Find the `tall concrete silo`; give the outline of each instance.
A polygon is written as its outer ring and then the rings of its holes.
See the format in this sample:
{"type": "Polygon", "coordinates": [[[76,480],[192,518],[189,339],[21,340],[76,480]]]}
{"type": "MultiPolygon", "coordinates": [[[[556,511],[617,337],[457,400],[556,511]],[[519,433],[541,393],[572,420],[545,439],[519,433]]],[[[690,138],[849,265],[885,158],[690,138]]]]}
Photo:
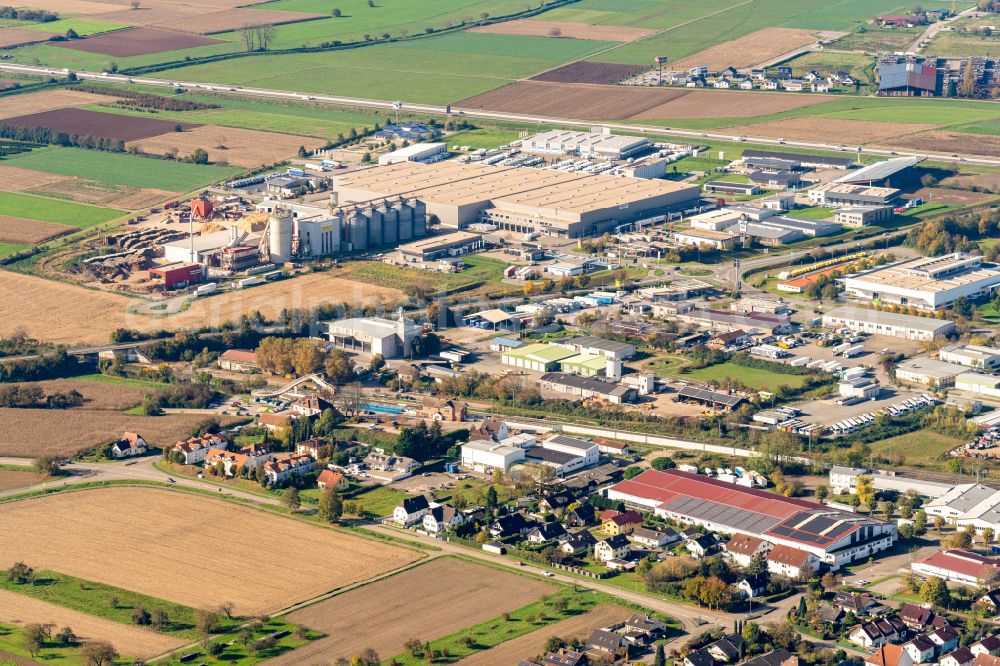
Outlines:
{"type": "Polygon", "coordinates": [[[269,237],[269,258],[272,263],[284,263],[292,260],[293,256],[292,252],[294,229],[293,215],[291,210],[283,207],[276,207],[270,217],[268,233],[269,237]]]}

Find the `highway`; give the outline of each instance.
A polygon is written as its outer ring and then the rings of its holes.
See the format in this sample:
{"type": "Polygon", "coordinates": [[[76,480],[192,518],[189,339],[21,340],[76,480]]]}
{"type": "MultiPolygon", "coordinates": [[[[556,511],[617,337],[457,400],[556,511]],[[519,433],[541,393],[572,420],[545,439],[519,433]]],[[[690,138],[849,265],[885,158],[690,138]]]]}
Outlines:
{"type": "MultiPolygon", "coordinates": [[[[450,114],[473,118],[497,120],[530,124],[589,127],[595,124],[594,120],[500,112],[452,106],[421,104],[395,100],[382,100],[308,93],[260,88],[251,88],[218,83],[188,82],[176,79],[165,79],[98,72],[75,71],[77,79],[84,80],[139,84],[147,86],[199,90],[221,95],[256,97],[269,99],[305,101],[313,103],[394,110],[397,106],[409,113],[450,114]]],[[[736,136],[715,131],[696,131],[664,127],[608,122],[600,122],[604,126],[621,131],[687,138],[742,142],[813,150],[855,152],[858,146],[845,136],[845,145],[813,141],[789,140],[747,135],[736,136]]],[[[926,156],[942,162],[965,163],[986,166],[1000,166],[1000,158],[929,152],[920,153],[879,148],[861,147],[864,153],[882,157],[905,156],[926,156]]],[[[6,63],[0,65],[0,71],[46,77],[66,77],[70,70],[40,66],[6,63]]],[[[787,93],[775,92],[770,94],[800,95],[806,93],[787,93]]]]}

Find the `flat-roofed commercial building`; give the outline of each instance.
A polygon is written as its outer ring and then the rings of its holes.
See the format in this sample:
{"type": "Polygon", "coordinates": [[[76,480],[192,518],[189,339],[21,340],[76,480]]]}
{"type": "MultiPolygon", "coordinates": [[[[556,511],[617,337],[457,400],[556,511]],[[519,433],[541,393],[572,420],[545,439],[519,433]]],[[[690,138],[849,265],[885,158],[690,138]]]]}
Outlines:
{"type": "Polygon", "coordinates": [[[699,247],[706,246],[720,250],[729,250],[734,248],[737,239],[736,235],[723,231],[715,231],[707,229],[703,229],[689,228],[689,229],[674,231],[673,238],[678,244],[699,247]]]}
{"type": "Polygon", "coordinates": [[[956,377],[966,371],[963,367],[947,362],[926,358],[918,358],[901,361],[895,368],[895,376],[898,381],[925,386],[935,390],[954,386],[956,377]]]}
{"type": "Polygon", "coordinates": [[[690,208],[699,198],[699,187],[675,182],[514,167],[504,167],[443,161],[432,165],[408,163],[365,169],[334,177],[333,187],[341,204],[356,203],[395,197],[419,200],[426,204],[427,214],[435,216],[445,227],[460,228],[479,222],[486,222],[506,231],[576,237],[599,234],[621,225],[645,220],[654,221],[673,211],[690,208]]]}
{"type": "Polygon", "coordinates": [[[808,190],[808,195],[810,202],[816,205],[837,207],[848,206],[891,206],[898,202],[900,197],[900,190],[895,188],[877,187],[848,183],[831,182],[819,185],[808,190]]]}
{"type": "Polygon", "coordinates": [[[835,211],[834,218],[836,222],[848,227],[857,228],[890,220],[894,214],[894,209],[890,206],[852,206],[840,208],[835,211]]]}
{"type": "Polygon", "coordinates": [[[463,467],[471,468],[475,471],[483,473],[490,473],[494,470],[498,469],[506,471],[514,464],[523,461],[525,456],[525,448],[495,442],[491,440],[473,440],[462,444],[461,449],[461,463],[463,467]]]}
{"type": "Polygon", "coordinates": [[[1000,397],[1000,376],[987,374],[978,372],[965,372],[956,376],[955,381],[955,389],[977,394],[996,398],[1000,397]]]}
{"type": "Polygon", "coordinates": [[[366,353],[374,355],[379,354],[388,359],[411,355],[413,340],[421,334],[422,327],[401,316],[396,320],[375,317],[361,318],[354,318],[332,321],[327,324],[327,334],[330,341],[338,348],[366,353]]]}
{"type": "Polygon", "coordinates": [[[951,345],[940,348],[938,357],[943,361],[969,367],[992,370],[1000,367],[1000,349],[976,345],[951,345]]]}
{"type": "Polygon", "coordinates": [[[842,278],[847,298],[868,302],[912,306],[922,310],[939,310],[952,306],[957,298],[973,299],[993,294],[1000,286],[1000,271],[993,265],[984,263],[981,256],[957,253],[940,257],[922,257],[864,271],[842,278]]]}
{"type": "Polygon", "coordinates": [[[885,312],[857,307],[848,306],[835,309],[823,315],[822,322],[824,326],[832,328],[846,328],[851,331],[877,335],[882,335],[913,340],[931,340],[938,335],[946,335],[954,329],[954,322],[931,318],[885,312]]]}
{"type": "Polygon", "coordinates": [[[429,237],[415,242],[400,246],[399,250],[404,259],[412,259],[420,261],[429,261],[444,257],[457,256],[471,252],[483,246],[482,234],[463,231],[429,237]]]}
{"type": "Polygon", "coordinates": [[[624,159],[649,150],[651,146],[647,139],[639,137],[615,135],[608,133],[572,131],[566,130],[550,130],[521,140],[521,150],[528,153],[543,155],[575,155],[583,157],[594,157],[619,160],[624,159]]]}

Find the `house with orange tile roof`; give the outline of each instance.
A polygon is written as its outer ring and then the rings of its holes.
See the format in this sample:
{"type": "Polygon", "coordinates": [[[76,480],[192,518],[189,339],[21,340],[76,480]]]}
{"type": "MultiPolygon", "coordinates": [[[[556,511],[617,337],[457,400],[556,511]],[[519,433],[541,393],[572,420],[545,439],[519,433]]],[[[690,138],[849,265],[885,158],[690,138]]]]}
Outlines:
{"type": "Polygon", "coordinates": [[[263,463],[263,470],[269,486],[273,486],[285,483],[294,477],[313,471],[317,461],[309,455],[293,455],[286,458],[273,460],[263,463]]]}
{"type": "Polygon", "coordinates": [[[344,475],[327,469],[320,472],[317,478],[317,485],[321,491],[330,488],[339,491],[345,490],[348,486],[348,481],[344,475]]]}
{"type": "Polygon", "coordinates": [[[252,445],[239,451],[228,451],[214,448],[209,450],[205,458],[205,467],[217,467],[224,476],[237,476],[244,468],[255,469],[262,464],[278,458],[261,445],[252,445]]]}
{"type": "Polygon", "coordinates": [[[136,433],[126,432],[117,442],[113,444],[110,450],[112,455],[118,459],[144,454],[148,451],[148,445],[142,436],[136,433]]]}
{"type": "Polygon", "coordinates": [[[256,352],[251,350],[235,349],[230,349],[219,355],[218,362],[218,366],[224,370],[239,372],[256,372],[259,368],[257,361],[256,352]]]}
{"type": "Polygon", "coordinates": [[[782,544],[778,544],[769,551],[766,557],[769,572],[792,578],[797,578],[817,571],[820,563],[819,558],[813,553],[782,544]]]}
{"type": "Polygon", "coordinates": [[[891,644],[887,644],[881,646],[872,654],[865,658],[865,664],[869,666],[912,666],[913,662],[908,652],[899,645],[891,644]]]}
{"type": "Polygon", "coordinates": [[[198,437],[192,437],[184,442],[177,442],[171,450],[176,454],[180,454],[183,464],[191,465],[203,462],[211,449],[225,450],[228,449],[230,442],[226,437],[216,434],[208,434],[198,437]]]}

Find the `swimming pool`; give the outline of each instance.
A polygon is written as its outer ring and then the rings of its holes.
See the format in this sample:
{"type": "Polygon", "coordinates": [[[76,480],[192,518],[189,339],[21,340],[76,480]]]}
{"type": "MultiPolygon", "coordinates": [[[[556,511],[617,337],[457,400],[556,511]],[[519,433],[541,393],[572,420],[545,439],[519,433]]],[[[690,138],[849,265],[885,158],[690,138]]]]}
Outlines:
{"type": "Polygon", "coordinates": [[[396,415],[404,413],[404,409],[399,407],[395,407],[371,404],[364,405],[364,410],[375,413],[390,414],[396,415]]]}

